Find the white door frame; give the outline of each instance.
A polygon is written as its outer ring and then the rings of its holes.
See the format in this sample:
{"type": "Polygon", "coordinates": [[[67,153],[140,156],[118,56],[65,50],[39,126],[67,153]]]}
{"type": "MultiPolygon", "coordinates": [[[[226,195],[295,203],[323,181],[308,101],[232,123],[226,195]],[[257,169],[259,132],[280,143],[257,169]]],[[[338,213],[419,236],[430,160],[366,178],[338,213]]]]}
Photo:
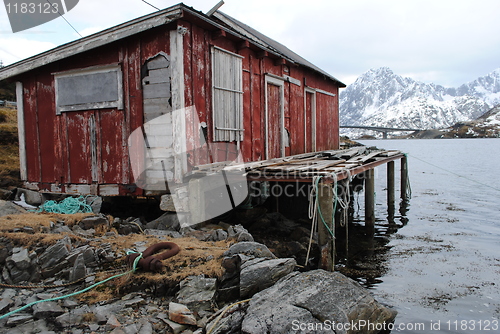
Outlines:
{"type": "Polygon", "coordinates": [[[314,153],[316,150],[316,90],[309,87],[305,87],[304,92],[304,124],[305,148],[307,148],[308,139],[307,118],[307,93],[313,94],[311,104],[312,102],[311,115],[311,126],[312,132],[310,136],[312,139],[311,148],[314,153]]]}
{"type": "Polygon", "coordinates": [[[269,119],[268,110],[268,85],[272,85],[280,87],[280,115],[279,119],[280,136],[279,134],[280,142],[280,156],[283,157],[285,153],[285,143],[284,114],[284,80],[273,76],[266,75],[265,78],[265,133],[266,139],[265,143],[266,147],[266,159],[269,159],[269,143],[269,130],[268,123],[269,119]]]}

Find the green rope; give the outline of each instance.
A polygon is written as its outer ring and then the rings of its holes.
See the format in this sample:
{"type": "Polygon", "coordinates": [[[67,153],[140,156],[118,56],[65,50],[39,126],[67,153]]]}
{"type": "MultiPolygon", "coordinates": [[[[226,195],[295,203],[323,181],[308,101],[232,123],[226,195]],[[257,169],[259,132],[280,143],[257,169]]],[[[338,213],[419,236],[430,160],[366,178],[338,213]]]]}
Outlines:
{"type": "Polygon", "coordinates": [[[132,269],[126,272],[112,276],[100,282],[94,284],[82,290],[66,295],[37,301],[30,303],[20,308],[10,312],[1,316],[0,315],[0,320],[10,316],[11,315],[21,311],[36,304],[44,302],[55,301],[71,297],[88,291],[98,286],[111,280],[125,275],[130,274],[136,271],[138,262],[143,257],[141,253],[134,261],[132,269]]]}
{"type": "MultiPolygon", "coordinates": [[[[335,235],[330,228],[324,218],[321,210],[318,198],[319,182],[323,176],[318,176],[315,183],[316,192],[316,196],[317,210],[321,219],[322,222],[332,237],[335,239],[335,235]]],[[[337,184],[336,180],[333,189],[334,187],[334,208],[332,212],[332,223],[334,227],[335,225],[335,215],[337,204],[337,184]]]]}
{"type": "Polygon", "coordinates": [[[87,197],[80,196],[78,197],[68,197],[59,203],[55,201],[51,200],[45,202],[38,208],[37,212],[57,213],[62,214],[88,213],[93,213],[92,206],[86,203],[87,197]]]}

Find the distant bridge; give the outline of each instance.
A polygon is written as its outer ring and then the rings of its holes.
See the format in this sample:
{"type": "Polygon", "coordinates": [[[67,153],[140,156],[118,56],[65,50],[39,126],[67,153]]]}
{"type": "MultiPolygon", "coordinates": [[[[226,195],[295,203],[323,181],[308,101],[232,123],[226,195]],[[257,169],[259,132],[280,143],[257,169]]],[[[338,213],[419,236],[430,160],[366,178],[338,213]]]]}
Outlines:
{"type": "Polygon", "coordinates": [[[421,129],[398,128],[383,127],[363,126],[349,126],[341,125],[340,128],[345,128],[362,129],[371,130],[381,132],[383,133],[383,138],[387,140],[387,135],[389,132],[410,131],[420,131],[421,129]]]}

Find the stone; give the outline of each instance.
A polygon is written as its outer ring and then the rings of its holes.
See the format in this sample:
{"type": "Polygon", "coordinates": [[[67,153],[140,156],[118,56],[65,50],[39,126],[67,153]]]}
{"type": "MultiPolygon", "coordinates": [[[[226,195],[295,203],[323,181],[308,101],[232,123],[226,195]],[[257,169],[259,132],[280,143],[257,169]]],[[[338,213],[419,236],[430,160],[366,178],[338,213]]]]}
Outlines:
{"type": "Polygon", "coordinates": [[[55,317],[59,316],[64,313],[64,311],[56,302],[50,301],[46,301],[48,302],[43,302],[35,304],[32,308],[33,310],[33,316],[38,319],[41,319],[49,317],[55,317]]]}
{"type": "Polygon", "coordinates": [[[72,247],[71,245],[71,241],[68,237],[64,237],[66,238],[61,239],[55,244],[49,247],[40,255],[39,260],[42,269],[48,268],[53,266],[58,263],[68,255],[72,247]]]}
{"type": "Polygon", "coordinates": [[[33,315],[29,314],[14,314],[8,318],[6,325],[9,327],[13,327],[31,320],[33,320],[33,315]]]}
{"type": "Polygon", "coordinates": [[[179,231],[180,229],[180,223],[176,213],[169,213],[167,212],[156,219],[148,223],[144,226],[148,229],[155,229],[166,230],[179,231]]]}
{"type": "Polygon", "coordinates": [[[2,298],[0,301],[0,313],[2,314],[7,313],[8,309],[14,305],[14,301],[10,298],[2,298]]]}
{"type": "Polygon", "coordinates": [[[207,333],[209,330],[211,334],[237,334],[242,333],[241,328],[242,322],[246,313],[248,306],[248,302],[235,305],[230,305],[224,308],[215,314],[211,321],[206,325],[207,333]],[[224,311],[224,315],[220,319],[219,316],[224,311]]]}
{"type": "Polygon", "coordinates": [[[174,199],[172,194],[166,194],[161,196],[160,208],[162,211],[175,212],[176,212],[176,208],[174,203],[174,199]]]}
{"type": "Polygon", "coordinates": [[[70,282],[73,282],[82,279],[86,276],[86,268],[85,261],[83,253],[82,253],[77,256],[77,257],[75,262],[70,272],[69,279],[70,282]]]}
{"type": "Polygon", "coordinates": [[[153,334],[154,332],[154,330],[152,324],[144,319],[145,320],[141,321],[140,320],[141,326],[138,332],[136,333],[141,334],[153,334]]]}
{"type": "Polygon", "coordinates": [[[145,235],[165,236],[167,236],[173,238],[178,238],[182,237],[182,234],[176,231],[165,230],[155,229],[145,229],[144,232],[145,235]]]}
{"type": "Polygon", "coordinates": [[[187,327],[186,325],[177,323],[167,319],[163,321],[170,327],[172,333],[175,334],[179,334],[184,331],[187,327]]]}
{"type": "Polygon", "coordinates": [[[29,255],[28,250],[24,248],[18,249],[20,248],[13,248],[13,253],[11,257],[11,260],[18,269],[23,270],[28,269],[31,265],[31,261],[29,255]]]}
{"type": "Polygon", "coordinates": [[[178,302],[185,305],[192,311],[196,312],[212,310],[216,292],[217,280],[216,278],[206,278],[202,275],[198,276],[191,276],[180,282],[180,289],[176,296],[178,302]]]}
{"type": "Polygon", "coordinates": [[[27,211],[21,207],[16,205],[13,203],[8,201],[0,200],[0,217],[3,216],[10,215],[14,215],[26,213],[27,211]]]}
{"type": "Polygon", "coordinates": [[[229,234],[225,231],[221,229],[216,229],[211,231],[209,236],[208,237],[205,241],[222,241],[227,239],[228,235],[229,234]]]}
{"type": "Polygon", "coordinates": [[[80,227],[85,230],[94,229],[100,226],[107,226],[109,223],[106,217],[106,216],[102,215],[92,216],[86,217],[81,220],[79,224],[80,227]]]}
{"type": "Polygon", "coordinates": [[[36,191],[20,188],[18,188],[16,192],[15,201],[19,201],[23,199],[28,204],[33,206],[37,206],[41,205],[43,201],[43,197],[42,194],[36,191]]]}
{"type": "Polygon", "coordinates": [[[240,298],[252,297],[254,294],[271,286],[280,279],[293,271],[297,263],[293,258],[267,260],[258,258],[246,262],[241,266],[240,279],[240,298]]]}
{"type": "Polygon", "coordinates": [[[256,242],[239,242],[230,247],[223,255],[226,257],[232,257],[233,255],[242,254],[253,257],[262,258],[276,258],[276,256],[269,250],[267,246],[256,242]]]}
{"type": "Polygon", "coordinates": [[[241,225],[236,225],[234,226],[230,226],[228,229],[228,235],[227,239],[230,240],[236,240],[236,242],[251,241],[253,243],[254,239],[247,229],[246,229],[241,225]]]}
{"type": "MultiPolygon", "coordinates": [[[[241,325],[242,332],[250,334],[265,333],[275,334],[282,333],[295,333],[293,323],[316,324],[327,323],[358,323],[362,321],[374,323],[374,330],[378,324],[388,324],[394,321],[397,312],[378,303],[367,290],[354,281],[337,272],[328,272],[321,269],[302,273],[294,272],[284,277],[273,286],[254,295],[250,303],[241,325]]],[[[371,334],[378,332],[366,329],[363,333],[371,334]]]]}
{"type": "Polygon", "coordinates": [[[84,305],[82,307],[76,308],[59,316],[55,318],[55,321],[59,326],[64,327],[69,327],[82,324],[84,321],[84,315],[92,312],[91,311],[89,307],[90,306],[84,305]]]}
{"type": "Polygon", "coordinates": [[[196,325],[197,322],[191,310],[190,310],[184,305],[178,303],[170,302],[169,305],[169,318],[170,320],[180,324],[191,325],[196,325]]]}
{"type": "Polygon", "coordinates": [[[118,320],[114,314],[111,314],[108,318],[107,322],[106,323],[106,327],[111,329],[113,328],[120,327],[122,326],[120,322],[118,320]]]}

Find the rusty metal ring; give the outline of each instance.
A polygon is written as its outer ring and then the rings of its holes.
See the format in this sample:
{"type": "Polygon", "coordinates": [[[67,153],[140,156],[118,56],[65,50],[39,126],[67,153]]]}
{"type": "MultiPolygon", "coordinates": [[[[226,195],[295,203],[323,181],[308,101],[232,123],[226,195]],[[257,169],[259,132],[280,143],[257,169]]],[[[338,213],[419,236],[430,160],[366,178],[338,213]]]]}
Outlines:
{"type": "MultiPolygon", "coordinates": [[[[181,250],[177,244],[170,242],[162,242],[153,245],[147,248],[142,254],[142,259],[140,259],[137,265],[145,271],[161,271],[164,267],[161,261],[162,260],[169,258],[177,254],[181,250]],[[154,255],[158,252],[164,249],[168,249],[160,254],[154,255]]],[[[127,255],[126,260],[129,265],[133,265],[134,261],[139,255],[138,253],[135,253],[127,255]]]]}

